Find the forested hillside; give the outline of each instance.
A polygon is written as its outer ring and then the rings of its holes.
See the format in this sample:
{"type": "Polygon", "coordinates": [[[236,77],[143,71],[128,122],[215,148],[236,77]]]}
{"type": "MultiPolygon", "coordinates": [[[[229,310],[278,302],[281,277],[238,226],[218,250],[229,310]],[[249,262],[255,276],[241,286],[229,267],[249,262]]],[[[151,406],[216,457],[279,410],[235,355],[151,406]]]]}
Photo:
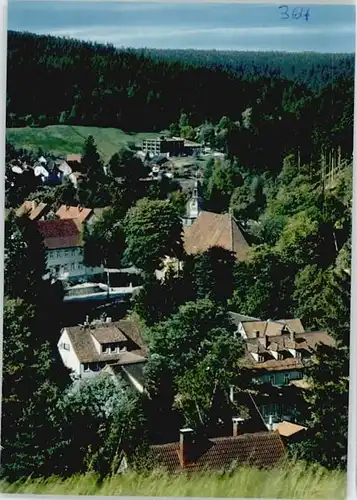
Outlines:
{"type": "Polygon", "coordinates": [[[243,54],[239,60],[238,55],[194,53],[188,51],[180,61],[175,61],[181,54],[163,53],[164,59],[137,52],[60,38],[13,32],[9,32],[8,55],[7,127],[42,126],[54,124],[91,125],[120,128],[131,131],[159,131],[178,121],[182,111],[189,115],[189,124],[195,127],[205,122],[217,123],[225,115],[233,122],[241,124],[243,112],[250,110],[248,127],[232,127],[227,138],[228,153],[239,156],[246,164],[277,169],[286,154],[299,152],[303,162],[319,159],[323,148],[336,151],[339,146],[342,156],[351,155],[352,149],[353,86],[351,56],[333,56],[336,62],[331,68],[331,57],[312,54],[273,55],[270,66],[270,54],[243,54]],[[265,149],[268,145],[271,150],[270,165],[266,165],[265,149]],[[304,84],[310,79],[318,82],[318,90],[304,84]],[[293,84],[289,79],[295,74],[301,77],[293,84]]]}
{"type": "Polygon", "coordinates": [[[300,53],[271,52],[257,52],[197,50],[178,50],[148,49],[143,52],[156,59],[162,59],[170,61],[184,61],[195,66],[220,67],[233,71],[237,76],[249,79],[262,77],[287,79],[295,81],[315,90],[333,82],[338,77],[354,77],[354,54],[332,54],[308,52],[300,53]]]}

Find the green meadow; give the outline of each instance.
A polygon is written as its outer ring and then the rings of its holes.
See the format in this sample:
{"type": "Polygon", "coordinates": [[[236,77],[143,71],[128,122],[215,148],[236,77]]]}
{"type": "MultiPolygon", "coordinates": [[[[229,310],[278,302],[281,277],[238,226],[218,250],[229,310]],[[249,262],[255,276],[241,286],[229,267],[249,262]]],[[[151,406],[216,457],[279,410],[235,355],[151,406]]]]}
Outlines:
{"type": "Polygon", "coordinates": [[[259,470],[252,468],[239,469],[229,474],[222,474],[209,472],[195,473],[191,475],[178,474],[174,476],[158,471],[147,473],[130,472],[122,475],[116,475],[100,481],[96,475],[92,474],[74,476],[68,479],[62,479],[54,477],[46,479],[30,479],[10,484],[3,481],[0,485],[0,489],[3,493],[16,494],[75,495],[94,495],[109,496],[132,495],[172,497],[218,497],[294,499],[322,499],[341,500],[346,498],[346,474],[338,471],[329,472],[322,468],[290,463],[272,470],[259,470]]]}
{"type": "Polygon", "coordinates": [[[129,142],[133,142],[140,144],[144,138],[156,137],[161,133],[125,133],[121,129],[93,127],[62,125],[55,125],[42,128],[31,127],[19,128],[8,128],[6,133],[8,141],[18,148],[23,148],[31,151],[41,149],[46,152],[50,152],[57,155],[66,155],[70,153],[81,153],[84,142],[90,134],[93,136],[103,160],[107,161],[112,155],[129,142]]]}

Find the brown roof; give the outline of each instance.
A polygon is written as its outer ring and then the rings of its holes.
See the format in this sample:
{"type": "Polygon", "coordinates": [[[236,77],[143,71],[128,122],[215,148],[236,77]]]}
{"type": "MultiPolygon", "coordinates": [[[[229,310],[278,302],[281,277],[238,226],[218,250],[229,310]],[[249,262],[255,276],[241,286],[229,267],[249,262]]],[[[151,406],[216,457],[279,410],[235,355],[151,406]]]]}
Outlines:
{"type": "Polygon", "coordinates": [[[285,421],[279,423],[276,429],[276,430],[281,436],[285,437],[289,437],[297,433],[307,429],[306,427],[289,422],[285,421]]]}
{"type": "Polygon", "coordinates": [[[292,332],[299,333],[299,334],[304,332],[304,328],[300,320],[301,319],[290,319],[286,320],[266,321],[243,321],[242,324],[244,328],[246,334],[248,338],[254,338],[254,332],[258,332],[261,334],[265,333],[265,335],[270,336],[274,336],[281,335],[284,329],[287,329],[292,332]]]}
{"type": "Polygon", "coordinates": [[[184,227],[184,243],[185,249],[188,254],[195,254],[204,252],[212,247],[219,246],[234,253],[238,260],[245,260],[248,255],[249,246],[234,219],[230,214],[219,214],[202,211],[192,226],[184,227]]]}
{"type": "MultiPolygon", "coordinates": [[[[104,361],[117,361],[121,364],[131,364],[144,361],[147,354],[146,346],[138,326],[132,320],[122,320],[108,324],[108,338],[114,338],[111,333],[116,329],[118,332],[118,337],[123,338],[131,344],[126,352],[116,353],[103,353],[99,354],[95,347],[91,335],[96,336],[96,331],[101,332],[106,327],[102,324],[97,327],[85,328],[80,326],[63,328],[68,334],[74,350],[78,358],[81,363],[86,363],[104,361]]],[[[103,333],[99,333],[99,337],[104,337],[103,333]]],[[[118,340],[112,340],[113,343],[118,340]]]]}
{"type": "Polygon", "coordinates": [[[78,154],[68,154],[66,160],[68,162],[73,162],[81,163],[82,159],[82,155],[78,154]]]}
{"type": "Polygon", "coordinates": [[[50,250],[56,249],[78,247],[83,246],[81,226],[78,222],[79,221],[71,220],[52,219],[52,220],[37,221],[36,224],[39,231],[43,238],[45,247],[50,250]]]}
{"type": "Polygon", "coordinates": [[[93,214],[93,210],[89,208],[85,208],[80,206],[71,206],[63,205],[57,210],[56,215],[61,219],[77,219],[81,222],[85,221],[93,214]]]}
{"type": "Polygon", "coordinates": [[[255,339],[251,338],[246,340],[246,347],[247,353],[243,362],[244,366],[248,368],[255,368],[270,371],[291,370],[295,369],[302,370],[305,365],[303,359],[294,357],[289,350],[306,351],[311,357],[320,343],[329,346],[334,346],[336,341],[326,332],[305,332],[294,335],[294,341],[290,338],[289,334],[284,334],[277,336],[273,336],[255,339]],[[264,358],[262,362],[255,361],[250,353],[256,353],[263,354],[264,358]],[[283,359],[275,359],[271,351],[282,352],[284,355],[283,359]],[[262,345],[265,340],[266,344],[262,345]]]}
{"type": "Polygon", "coordinates": [[[110,324],[105,324],[101,325],[97,328],[93,329],[92,334],[99,343],[102,344],[125,341],[128,339],[121,330],[113,323],[108,323],[110,324]]]}
{"type": "Polygon", "coordinates": [[[181,467],[179,456],[179,443],[174,443],[152,446],[151,449],[157,464],[170,472],[188,472],[207,469],[212,470],[223,470],[228,468],[235,464],[239,466],[248,465],[254,465],[258,467],[272,467],[278,464],[285,456],[285,448],[279,433],[275,432],[258,432],[260,433],[246,434],[221,438],[203,439],[193,445],[192,462],[184,468],[181,467]]]}
{"type": "Polygon", "coordinates": [[[45,215],[50,211],[50,206],[42,202],[38,203],[35,201],[25,201],[19,208],[16,212],[17,217],[26,216],[31,220],[38,220],[45,215]]]}

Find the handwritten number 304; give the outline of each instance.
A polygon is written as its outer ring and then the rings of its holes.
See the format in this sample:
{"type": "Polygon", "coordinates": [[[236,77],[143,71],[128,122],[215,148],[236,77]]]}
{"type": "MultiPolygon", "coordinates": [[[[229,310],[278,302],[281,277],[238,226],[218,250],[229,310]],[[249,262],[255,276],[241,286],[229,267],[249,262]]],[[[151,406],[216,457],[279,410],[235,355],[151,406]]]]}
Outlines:
{"type": "Polygon", "coordinates": [[[279,7],[279,8],[281,12],[281,18],[285,20],[290,19],[294,19],[296,20],[304,18],[307,22],[310,16],[310,9],[308,8],[306,9],[302,7],[297,7],[293,9],[292,10],[290,14],[289,7],[290,6],[284,5],[283,5],[279,7]]]}

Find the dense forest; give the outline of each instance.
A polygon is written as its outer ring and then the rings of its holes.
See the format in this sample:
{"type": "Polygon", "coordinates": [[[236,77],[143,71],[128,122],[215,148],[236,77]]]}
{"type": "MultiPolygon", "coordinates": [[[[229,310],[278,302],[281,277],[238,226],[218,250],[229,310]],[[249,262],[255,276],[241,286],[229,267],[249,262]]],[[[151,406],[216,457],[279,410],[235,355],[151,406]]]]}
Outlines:
{"type": "Polygon", "coordinates": [[[219,67],[231,71],[241,78],[249,79],[262,77],[288,79],[316,90],[332,82],[339,77],[354,77],[354,54],[332,54],[308,52],[299,53],[273,52],[268,52],[196,50],[181,50],[147,49],[142,52],[155,59],[173,61],[182,61],[200,67],[219,67]]]}
{"type": "Polygon", "coordinates": [[[215,53],[211,56],[189,51],[178,61],[181,54],[162,53],[165,58],[151,57],[143,51],[119,50],[112,47],[53,37],[14,32],[9,32],[8,49],[7,127],[42,126],[53,124],[93,125],[107,127],[115,127],[130,131],[159,131],[178,121],[183,111],[189,115],[191,125],[195,127],[205,122],[218,123],[222,116],[228,117],[235,125],[229,129],[228,152],[241,157],[243,162],[254,155],[255,166],[266,161],[265,149],[269,145],[271,163],[280,164],[283,156],[290,153],[300,154],[303,162],[321,157],[321,150],[326,147],[335,152],[339,147],[343,156],[350,155],[352,151],[353,95],[353,64],[351,56],[333,56],[333,66],[330,57],[311,54],[273,55],[271,70],[266,70],[270,54],[243,54],[240,59],[234,52],[232,65],[227,54],[215,53]],[[242,114],[251,110],[249,126],[244,126],[242,114]],[[294,73],[307,76],[296,80],[291,84],[294,73]],[[306,79],[316,82],[313,86],[306,85],[306,79]]]}

